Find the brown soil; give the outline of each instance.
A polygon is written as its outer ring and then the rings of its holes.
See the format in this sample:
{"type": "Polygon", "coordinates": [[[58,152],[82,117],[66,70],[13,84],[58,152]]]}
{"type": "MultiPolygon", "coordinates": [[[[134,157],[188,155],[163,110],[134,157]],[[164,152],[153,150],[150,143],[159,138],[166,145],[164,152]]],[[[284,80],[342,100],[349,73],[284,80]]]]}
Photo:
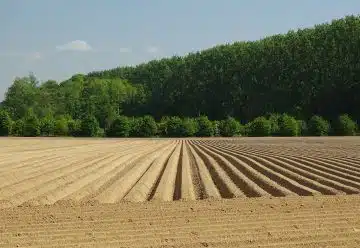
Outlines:
{"type": "Polygon", "coordinates": [[[0,247],[180,247],[237,247],[272,247],[283,248],[304,247],[308,248],[329,247],[360,247],[360,196],[308,196],[307,197],[255,198],[219,200],[156,202],[104,204],[89,203],[81,205],[63,202],[55,205],[47,206],[10,208],[0,211],[0,247]]]}
{"type": "Polygon", "coordinates": [[[269,247],[360,247],[360,137],[342,138],[298,138],[174,139],[83,139],[61,138],[0,138],[0,247],[72,247],[269,247]]]}

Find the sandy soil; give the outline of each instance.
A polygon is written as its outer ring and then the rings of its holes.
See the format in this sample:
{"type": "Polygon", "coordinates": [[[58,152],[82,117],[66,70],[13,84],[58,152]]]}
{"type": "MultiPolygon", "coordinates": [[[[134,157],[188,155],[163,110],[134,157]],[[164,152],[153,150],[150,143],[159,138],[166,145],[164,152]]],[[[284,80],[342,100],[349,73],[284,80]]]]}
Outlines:
{"type": "Polygon", "coordinates": [[[39,247],[58,246],[138,247],[360,247],[360,137],[340,138],[292,138],[182,139],[84,139],[62,138],[0,138],[0,247],[39,247]]]}
{"type": "Polygon", "coordinates": [[[0,208],[13,207],[21,205],[34,205],[53,204],[59,201],[68,201],[85,202],[89,200],[105,203],[155,201],[169,201],[183,199],[189,200],[256,197],[267,196],[295,196],[360,194],[360,139],[356,137],[350,138],[260,138],[216,139],[113,139],[29,138],[25,139],[9,138],[0,139],[0,208]]]}
{"type": "Polygon", "coordinates": [[[340,247],[355,248],[360,247],[360,196],[308,196],[306,197],[279,197],[271,199],[254,198],[240,199],[233,199],[214,201],[209,200],[182,202],[177,201],[167,202],[158,202],[103,204],[88,203],[81,206],[72,205],[68,203],[49,206],[8,208],[0,211],[0,247],[180,247],[187,247],[191,248],[202,247],[264,247],[289,248],[304,247],[308,248],[329,247],[340,247]]]}

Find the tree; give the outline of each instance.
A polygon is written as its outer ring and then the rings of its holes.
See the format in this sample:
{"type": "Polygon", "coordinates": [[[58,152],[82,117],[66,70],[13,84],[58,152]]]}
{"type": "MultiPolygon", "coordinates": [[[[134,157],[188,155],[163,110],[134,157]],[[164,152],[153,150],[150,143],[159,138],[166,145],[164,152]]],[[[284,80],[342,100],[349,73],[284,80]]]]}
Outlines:
{"type": "Polygon", "coordinates": [[[334,126],[334,130],[336,135],[345,136],[351,136],[356,135],[357,128],[357,123],[353,120],[352,120],[350,116],[346,114],[342,114],[344,115],[340,115],[337,119],[334,126]]]}
{"type": "Polygon", "coordinates": [[[297,120],[293,117],[286,114],[282,114],[278,120],[278,125],[279,129],[278,134],[281,136],[298,136],[300,133],[299,126],[297,120]]]}
{"type": "Polygon", "coordinates": [[[81,119],[80,130],[80,136],[87,137],[95,137],[98,135],[99,129],[99,123],[93,115],[88,115],[81,119]]]}
{"type": "Polygon", "coordinates": [[[12,130],[12,135],[17,136],[24,136],[24,121],[23,119],[19,119],[14,122],[13,121],[12,130]]]}
{"type": "Polygon", "coordinates": [[[166,132],[168,137],[179,137],[183,136],[182,129],[182,121],[179,117],[175,116],[169,118],[166,123],[166,128],[167,132],[166,132]]]}
{"type": "Polygon", "coordinates": [[[182,136],[187,137],[191,137],[195,135],[198,130],[198,126],[196,121],[192,118],[186,118],[182,119],[182,136]]]}
{"type": "Polygon", "coordinates": [[[167,129],[168,125],[168,121],[172,118],[168,116],[163,116],[157,126],[158,132],[159,135],[164,137],[168,137],[168,131],[167,129]]]}
{"type": "MultiPolygon", "coordinates": [[[[266,37],[256,41],[246,41],[214,46],[209,49],[195,52],[182,56],[154,60],[134,66],[125,66],[103,71],[93,72],[86,75],[74,75],[69,79],[58,83],[50,79],[40,84],[33,75],[16,79],[8,89],[1,107],[9,113],[11,119],[15,121],[24,117],[28,108],[32,108],[36,116],[41,119],[45,116],[52,115],[56,118],[61,115],[70,115],[73,120],[83,119],[88,115],[94,115],[101,128],[107,129],[118,115],[138,117],[146,115],[150,115],[159,120],[162,116],[197,117],[202,114],[212,120],[221,120],[229,116],[240,116],[245,120],[252,120],[259,116],[263,116],[271,120],[271,135],[279,135],[278,120],[279,115],[270,113],[286,113],[298,120],[308,120],[315,114],[323,117],[328,120],[334,120],[343,113],[347,113],[355,120],[360,120],[360,112],[357,106],[360,106],[360,80],[356,79],[359,72],[360,16],[346,16],[346,17],[304,29],[266,37]]],[[[208,128],[206,135],[217,135],[215,122],[213,122],[213,132],[208,128]]],[[[159,132],[164,136],[166,131],[160,121],[159,132]]],[[[195,134],[203,136],[201,128],[195,134]]],[[[251,125],[246,125],[248,131],[251,125]]]]}
{"type": "Polygon", "coordinates": [[[308,127],[306,121],[302,120],[297,120],[297,124],[299,132],[299,135],[302,136],[308,135],[308,127]]]}
{"type": "Polygon", "coordinates": [[[32,137],[39,136],[40,134],[40,122],[36,115],[34,114],[32,109],[28,109],[23,121],[23,136],[28,137],[32,137]]]}
{"type": "Polygon", "coordinates": [[[214,136],[217,137],[221,136],[220,131],[220,122],[222,121],[214,120],[212,123],[214,130],[214,136]]]}
{"type": "Polygon", "coordinates": [[[37,100],[36,95],[37,97],[37,83],[33,75],[31,73],[28,77],[18,78],[18,77],[14,80],[13,84],[9,87],[5,95],[5,98],[2,104],[9,113],[12,118],[16,120],[25,116],[28,110],[36,105],[37,100]]]}
{"type": "Polygon", "coordinates": [[[81,120],[74,120],[71,118],[69,119],[67,119],[68,129],[68,134],[72,136],[81,136],[81,120]]]}
{"type": "Polygon", "coordinates": [[[196,135],[196,136],[201,137],[210,137],[214,135],[214,128],[212,123],[208,118],[207,116],[201,116],[197,118],[196,119],[196,120],[198,128],[196,135]]]}
{"type": "Polygon", "coordinates": [[[3,110],[0,110],[0,136],[7,136],[11,134],[12,125],[12,121],[7,111],[3,110]]]}
{"type": "Polygon", "coordinates": [[[197,130],[197,124],[194,119],[190,118],[186,118],[182,119],[179,117],[175,116],[173,117],[168,117],[164,125],[165,125],[165,129],[163,130],[166,130],[165,136],[168,137],[189,137],[195,135],[195,134],[197,130]]]}
{"type": "Polygon", "coordinates": [[[320,116],[316,115],[315,115],[309,120],[308,125],[308,133],[313,136],[324,136],[328,135],[330,130],[330,126],[329,122],[320,116]]]}
{"type": "Polygon", "coordinates": [[[267,119],[264,117],[258,117],[253,120],[253,121],[249,123],[247,129],[249,130],[247,131],[249,136],[260,136],[258,137],[266,136],[270,136],[272,130],[271,129],[271,122],[267,119]]]}
{"type": "Polygon", "coordinates": [[[134,118],[131,121],[131,127],[130,136],[135,137],[151,137],[156,135],[157,133],[157,125],[153,117],[151,116],[146,116],[142,117],[134,118]]]}
{"type": "Polygon", "coordinates": [[[62,117],[59,117],[55,122],[54,132],[56,136],[67,136],[69,134],[69,130],[68,121],[66,118],[62,117]]]}
{"type": "Polygon", "coordinates": [[[281,116],[282,118],[281,114],[277,113],[272,113],[271,115],[270,113],[269,119],[268,117],[271,127],[271,135],[276,136],[281,135],[280,130],[280,126],[281,116]]]}
{"type": "Polygon", "coordinates": [[[146,116],[144,116],[141,121],[140,132],[139,131],[140,137],[151,137],[156,135],[157,131],[157,125],[153,117],[148,115],[146,116]]]}
{"type": "Polygon", "coordinates": [[[130,134],[131,128],[131,124],[128,117],[124,116],[118,116],[112,123],[106,133],[108,137],[128,137],[130,134]]]}
{"type": "Polygon", "coordinates": [[[240,134],[241,126],[239,122],[237,121],[232,117],[227,117],[226,119],[221,121],[219,126],[220,128],[220,135],[226,137],[232,137],[236,135],[240,134]]]}
{"type": "Polygon", "coordinates": [[[50,115],[43,117],[40,121],[40,134],[43,136],[53,136],[55,132],[55,119],[50,115]]]}

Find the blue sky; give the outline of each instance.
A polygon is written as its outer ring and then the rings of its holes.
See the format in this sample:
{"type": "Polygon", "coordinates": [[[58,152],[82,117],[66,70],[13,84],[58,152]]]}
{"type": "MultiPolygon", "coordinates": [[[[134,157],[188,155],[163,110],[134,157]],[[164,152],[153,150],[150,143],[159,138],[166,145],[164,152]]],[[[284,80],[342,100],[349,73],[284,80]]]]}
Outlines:
{"type": "Polygon", "coordinates": [[[95,70],[108,69],[123,65],[135,64],[161,57],[185,54],[189,52],[206,48],[218,44],[243,40],[253,40],[273,34],[286,32],[290,29],[308,27],[350,14],[360,15],[360,0],[352,0],[246,0],[119,0],[0,0],[0,100],[15,76],[25,76],[32,72],[42,81],[49,79],[63,80],[76,73],[85,73],[95,70]]]}

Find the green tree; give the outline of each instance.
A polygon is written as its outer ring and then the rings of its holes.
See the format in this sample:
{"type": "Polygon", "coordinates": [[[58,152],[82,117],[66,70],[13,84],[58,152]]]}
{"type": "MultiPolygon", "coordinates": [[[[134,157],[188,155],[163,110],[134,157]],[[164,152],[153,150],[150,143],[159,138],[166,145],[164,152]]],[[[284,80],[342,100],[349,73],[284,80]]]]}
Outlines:
{"type": "Polygon", "coordinates": [[[241,128],[241,124],[236,120],[232,117],[227,117],[227,118],[221,121],[220,124],[220,135],[226,137],[232,137],[237,135],[240,134],[241,128]]]}
{"type": "Polygon", "coordinates": [[[53,136],[55,131],[55,119],[50,115],[48,115],[44,117],[40,120],[40,134],[43,136],[53,136]]]}
{"type": "Polygon", "coordinates": [[[67,136],[69,134],[69,130],[68,121],[65,117],[61,117],[57,119],[56,119],[55,123],[54,132],[56,136],[67,136]]]}
{"type": "Polygon", "coordinates": [[[328,135],[330,130],[330,126],[329,122],[320,116],[316,115],[315,115],[309,120],[308,125],[308,131],[309,135],[316,136],[326,136],[328,135]]]}
{"type": "Polygon", "coordinates": [[[334,126],[334,130],[336,135],[345,136],[351,136],[356,135],[357,127],[358,129],[357,123],[353,120],[352,120],[350,116],[346,114],[342,114],[344,115],[340,115],[337,119],[334,126]]]}
{"type": "Polygon", "coordinates": [[[24,121],[23,119],[20,119],[16,120],[16,121],[11,124],[13,124],[12,127],[12,135],[17,136],[24,136],[24,121]]]}
{"type": "Polygon", "coordinates": [[[11,134],[12,125],[12,121],[7,111],[3,110],[0,110],[0,136],[7,136],[11,134]]]}
{"type": "Polygon", "coordinates": [[[68,134],[72,136],[80,136],[81,134],[81,120],[75,120],[71,118],[72,119],[67,119],[68,127],[68,134]]]}
{"type": "Polygon", "coordinates": [[[25,116],[29,108],[35,107],[37,100],[37,93],[38,95],[37,85],[38,83],[34,75],[30,74],[28,77],[16,78],[13,83],[8,89],[5,95],[5,98],[2,104],[7,111],[8,111],[12,118],[16,120],[25,116]]]}
{"type": "Polygon", "coordinates": [[[268,118],[271,125],[271,135],[276,136],[281,135],[280,126],[281,116],[282,118],[281,114],[277,113],[273,113],[271,114],[270,114],[269,118],[268,118]]]}
{"type": "Polygon", "coordinates": [[[186,118],[182,119],[182,136],[187,137],[191,137],[195,135],[198,130],[198,126],[196,120],[192,118],[186,118]]]}
{"type": "Polygon", "coordinates": [[[270,136],[272,130],[271,129],[271,124],[270,120],[269,120],[264,117],[258,117],[248,124],[248,135],[251,136],[260,136],[258,137],[266,136],[270,136]]]}
{"type": "Polygon", "coordinates": [[[128,117],[124,116],[118,116],[112,123],[106,133],[108,137],[127,137],[130,135],[131,127],[131,123],[128,117]]]}
{"type": "Polygon", "coordinates": [[[90,115],[88,115],[81,119],[80,130],[80,136],[87,137],[95,137],[98,135],[99,129],[99,123],[95,117],[96,116],[90,115]]]}
{"type": "Polygon", "coordinates": [[[166,133],[168,137],[180,137],[184,136],[184,131],[182,119],[176,116],[169,118],[166,123],[166,128],[167,132],[166,133]]]}
{"type": "Polygon", "coordinates": [[[148,115],[147,115],[142,118],[140,118],[139,122],[140,126],[138,128],[138,136],[141,137],[151,137],[156,135],[157,133],[157,125],[153,117],[148,115]]]}
{"type": "Polygon", "coordinates": [[[302,120],[297,120],[297,122],[299,133],[300,136],[304,136],[308,135],[308,127],[306,121],[302,120]]]}
{"type": "Polygon", "coordinates": [[[166,119],[165,125],[166,125],[164,130],[166,130],[165,136],[170,137],[189,137],[194,136],[197,130],[197,124],[195,120],[191,118],[187,118],[181,119],[180,117],[174,116],[175,117],[170,117],[166,119]]]}
{"type": "Polygon", "coordinates": [[[32,109],[28,109],[28,110],[23,120],[23,136],[28,137],[32,137],[39,136],[40,134],[40,122],[36,115],[34,113],[32,109]]]}
{"type": "Polygon", "coordinates": [[[168,121],[169,121],[171,117],[167,116],[163,116],[160,121],[160,122],[157,123],[158,134],[161,136],[166,137],[168,137],[168,130],[167,132],[168,121]]]}
{"type": "Polygon", "coordinates": [[[196,135],[196,136],[201,137],[210,137],[214,135],[214,128],[212,123],[208,118],[207,116],[201,116],[197,118],[196,119],[196,120],[198,128],[196,135]]]}
{"type": "Polygon", "coordinates": [[[221,136],[220,131],[220,122],[222,121],[214,120],[212,123],[214,130],[214,136],[217,137],[221,136]]]}
{"type": "Polygon", "coordinates": [[[293,117],[286,114],[282,114],[278,120],[278,124],[279,128],[278,134],[281,136],[298,136],[300,133],[299,126],[297,120],[293,117]]]}

